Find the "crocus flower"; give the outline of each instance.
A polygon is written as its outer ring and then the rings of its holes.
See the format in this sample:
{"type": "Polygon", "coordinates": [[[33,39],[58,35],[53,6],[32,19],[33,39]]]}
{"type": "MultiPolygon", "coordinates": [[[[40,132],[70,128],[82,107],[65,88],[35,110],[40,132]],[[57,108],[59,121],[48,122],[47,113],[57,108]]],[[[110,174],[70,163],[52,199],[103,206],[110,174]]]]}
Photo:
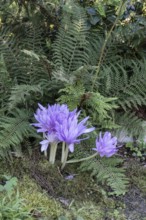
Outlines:
{"type": "Polygon", "coordinates": [[[46,139],[40,142],[41,146],[41,151],[46,151],[49,145],[49,144],[54,143],[65,142],[67,145],[70,151],[73,152],[74,150],[74,144],[76,143],[80,143],[81,139],[78,139],[79,136],[86,133],[90,132],[94,130],[94,128],[87,128],[85,124],[89,118],[87,117],[83,120],[80,122],[78,122],[78,117],[80,113],[79,111],[77,114],[77,109],[73,110],[75,111],[70,112],[66,104],[60,105],[58,104],[50,105],[46,108],[39,104],[38,103],[39,107],[37,110],[36,114],[34,114],[35,118],[37,121],[37,123],[33,123],[32,125],[38,128],[36,132],[43,132],[46,139]]]}
{"type": "Polygon", "coordinates": [[[84,140],[82,139],[78,139],[79,136],[86,133],[90,132],[94,130],[94,128],[86,128],[85,122],[86,123],[88,119],[88,117],[87,117],[79,123],[78,122],[78,118],[79,113],[76,115],[72,115],[65,119],[62,123],[63,124],[58,124],[57,129],[57,136],[59,140],[66,143],[67,144],[70,151],[71,152],[75,151],[74,150],[74,144],[76,143],[80,143],[81,140],[84,140]]]}
{"type": "Polygon", "coordinates": [[[37,131],[38,132],[43,132],[45,136],[45,140],[44,140],[40,142],[41,146],[41,151],[46,151],[50,143],[58,143],[59,141],[56,135],[56,126],[57,124],[61,124],[63,120],[69,116],[74,116],[72,115],[76,114],[76,109],[72,112],[70,112],[67,106],[68,105],[62,105],[56,104],[52,105],[48,105],[48,108],[43,107],[40,103],[39,105],[38,103],[39,107],[34,115],[36,120],[37,120],[37,123],[33,123],[32,125],[38,128],[37,131]]]}
{"type": "Polygon", "coordinates": [[[102,134],[100,132],[99,139],[97,137],[96,142],[96,148],[93,148],[93,150],[97,151],[101,157],[106,156],[106,157],[110,157],[116,153],[117,151],[116,144],[117,146],[117,139],[116,137],[112,137],[111,133],[109,132],[105,132],[105,133],[102,138],[102,134]]]}
{"type": "Polygon", "coordinates": [[[39,123],[33,123],[32,125],[36,127],[38,127],[37,132],[45,132],[49,133],[56,132],[56,123],[62,123],[62,121],[70,115],[74,115],[76,112],[76,110],[72,111],[74,112],[69,112],[67,105],[63,105],[55,104],[51,106],[52,105],[48,105],[48,108],[43,107],[40,103],[39,105],[38,103],[39,107],[37,110],[36,114],[34,114],[35,118],[38,122],[39,123]]]}

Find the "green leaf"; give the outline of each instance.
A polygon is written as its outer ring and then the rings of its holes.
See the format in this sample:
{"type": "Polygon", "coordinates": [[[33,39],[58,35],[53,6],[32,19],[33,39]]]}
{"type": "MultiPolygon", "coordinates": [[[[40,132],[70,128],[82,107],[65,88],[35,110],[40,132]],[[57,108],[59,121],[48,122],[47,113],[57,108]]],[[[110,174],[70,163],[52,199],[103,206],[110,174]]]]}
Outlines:
{"type": "Polygon", "coordinates": [[[97,5],[98,11],[101,16],[106,17],[105,10],[105,8],[103,4],[98,3],[97,5]]]}
{"type": "Polygon", "coordinates": [[[17,184],[17,178],[15,177],[11,178],[10,180],[6,181],[6,185],[5,183],[4,187],[6,191],[10,191],[13,190],[14,186],[18,185],[17,184]]]}
{"type": "Polygon", "coordinates": [[[21,51],[29,56],[35,58],[38,62],[40,60],[39,56],[33,51],[24,49],[21,51]]]}

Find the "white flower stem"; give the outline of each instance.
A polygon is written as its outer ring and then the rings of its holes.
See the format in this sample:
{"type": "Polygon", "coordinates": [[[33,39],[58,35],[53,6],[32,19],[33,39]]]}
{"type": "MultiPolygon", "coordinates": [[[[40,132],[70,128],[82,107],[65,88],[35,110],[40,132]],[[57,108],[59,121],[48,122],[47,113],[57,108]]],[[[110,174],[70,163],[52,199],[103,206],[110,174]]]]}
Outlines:
{"type": "Polygon", "coordinates": [[[47,150],[44,150],[44,156],[47,157],[47,150]]]}
{"type": "Polygon", "coordinates": [[[66,161],[66,164],[71,163],[81,162],[87,160],[91,159],[97,156],[99,154],[97,153],[94,154],[88,157],[79,159],[66,161]]]}
{"type": "Polygon", "coordinates": [[[62,145],[62,152],[61,159],[61,163],[63,163],[65,154],[65,142],[63,142],[62,145]]]}
{"type": "Polygon", "coordinates": [[[67,145],[64,152],[63,162],[61,168],[62,170],[64,168],[67,160],[69,149],[68,150],[68,145],[67,145]]]}
{"type": "Polygon", "coordinates": [[[55,162],[56,153],[57,149],[57,144],[55,143],[51,143],[50,145],[50,149],[49,162],[52,164],[56,163],[55,162]]]}
{"type": "MultiPolygon", "coordinates": [[[[47,150],[44,150],[44,156],[47,157],[47,150]]],[[[44,140],[46,136],[44,132],[43,134],[43,138],[44,140]]]]}

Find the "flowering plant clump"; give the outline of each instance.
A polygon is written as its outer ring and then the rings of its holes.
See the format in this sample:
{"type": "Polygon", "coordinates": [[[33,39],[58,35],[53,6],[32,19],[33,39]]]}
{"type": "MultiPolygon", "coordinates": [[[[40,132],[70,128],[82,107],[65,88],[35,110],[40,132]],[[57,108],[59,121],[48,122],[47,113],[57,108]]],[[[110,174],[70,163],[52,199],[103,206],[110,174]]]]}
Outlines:
{"type": "Polygon", "coordinates": [[[38,123],[31,124],[37,128],[37,132],[42,132],[43,134],[44,140],[40,142],[41,146],[41,151],[44,152],[47,157],[47,150],[49,145],[50,147],[49,161],[54,165],[58,143],[62,142],[62,153],[61,158],[62,168],[68,163],[78,162],[90,159],[98,155],[99,153],[100,157],[104,156],[109,157],[113,156],[117,151],[117,138],[112,136],[110,132],[105,132],[102,138],[102,134],[100,133],[96,140],[96,148],[92,148],[96,153],[88,157],[77,160],[73,160],[67,161],[68,153],[69,151],[72,152],[74,151],[74,144],[79,144],[79,142],[88,138],[79,139],[79,136],[93,131],[95,128],[87,128],[86,123],[89,117],[84,118],[83,120],[79,122],[78,119],[80,112],[77,112],[77,108],[76,110],[70,112],[66,104],[60,105],[58,104],[50,105],[46,108],[39,104],[38,103],[39,107],[34,115],[34,116],[38,123]]]}
{"type": "Polygon", "coordinates": [[[74,111],[70,112],[67,106],[68,105],[60,105],[58,104],[50,105],[46,108],[39,104],[39,107],[34,115],[35,119],[39,122],[37,123],[33,123],[32,125],[38,128],[36,132],[42,132],[44,137],[44,140],[40,142],[41,146],[41,151],[45,151],[46,154],[47,150],[47,149],[50,144],[50,156],[49,161],[53,164],[55,161],[56,152],[58,144],[58,143],[62,142],[62,154],[61,161],[63,165],[64,166],[66,162],[68,154],[68,151],[73,152],[74,150],[74,144],[79,143],[82,139],[77,139],[80,135],[88,133],[94,130],[94,128],[87,128],[85,124],[87,123],[88,117],[87,117],[83,120],[80,122],[78,122],[78,117],[80,113],[79,111],[78,113],[76,108],[74,111]]]}
{"type": "Polygon", "coordinates": [[[96,148],[93,148],[93,150],[97,151],[101,157],[106,156],[106,157],[110,157],[116,153],[117,151],[117,147],[116,149],[117,143],[117,139],[116,137],[112,137],[110,132],[105,132],[105,133],[102,138],[102,134],[100,132],[99,138],[96,139],[96,148]]]}

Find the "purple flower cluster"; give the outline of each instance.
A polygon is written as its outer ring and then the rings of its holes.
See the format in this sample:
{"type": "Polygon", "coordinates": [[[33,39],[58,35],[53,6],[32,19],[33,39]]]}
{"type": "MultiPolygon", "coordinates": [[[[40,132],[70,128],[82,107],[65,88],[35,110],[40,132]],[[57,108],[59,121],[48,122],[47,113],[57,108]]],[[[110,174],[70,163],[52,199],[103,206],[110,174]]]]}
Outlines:
{"type": "Polygon", "coordinates": [[[96,148],[93,148],[93,150],[97,151],[101,157],[106,156],[106,157],[110,157],[116,153],[118,149],[116,148],[117,144],[117,139],[116,137],[112,137],[110,132],[105,132],[105,133],[102,138],[102,134],[100,132],[99,138],[96,139],[96,148]]]}
{"type": "Polygon", "coordinates": [[[76,143],[80,143],[81,139],[78,139],[79,136],[83,134],[88,133],[94,130],[94,128],[86,128],[86,123],[88,119],[88,117],[87,117],[83,120],[80,122],[78,122],[78,117],[80,113],[79,111],[78,114],[76,108],[74,111],[70,112],[67,106],[68,105],[60,105],[58,104],[50,105],[46,108],[39,104],[39,108],[37,110],[36,114],[34,115],[36,120],[38,121],[38,123],[34,123],[33,126],[38,127],[37,132],[42,132],[46,135],[45,136],[46,139],[40,142],[41,146],[42,144],[41,151],[45,151],[48,147],[49,143],[53,143],[54,142],[58,143],[61,142],[65,142],[68,146],[69,149],[72,153],[74,150],[74,144],[76,143]]]}
{"type": "MultiPolygon", "coordinates": [[[[46,151],[49,145],[54,143],[57,144],[60,142],[65,142],[67,147],[71,153],[72,152],[74,151],[74,144],[78,144],[82,140],[86,139],[87,138],[81,139],[79,139],[79,136],[93,131],[94,130],[93,126],[92,128],[88,128],[86,127],[86,123],[89,117],[87,117],[81,121],[79,123],[78,118],[78,117],[80,113],[75,109],[74,111],[70,112],[66,104],[60,105],[58,104],[50,105],[46,108],[39,104],[38,103],[39,107],[34,115],[35,118],[37,122],[32,124],[33,126],[37,127],[37,132],[42,132],[44,135],[44,140],[40,142],[41,146],[41,151],[46,151]]],[[[96,140],[96,148],[93,148],[101,157],[106,156],[106,157],[110,157],[116,153],[117,151],[117,138],[112,136],[110,132],[105,132],[105,133],[102,138],[102,134],[100,133],[96,140]]]]}

